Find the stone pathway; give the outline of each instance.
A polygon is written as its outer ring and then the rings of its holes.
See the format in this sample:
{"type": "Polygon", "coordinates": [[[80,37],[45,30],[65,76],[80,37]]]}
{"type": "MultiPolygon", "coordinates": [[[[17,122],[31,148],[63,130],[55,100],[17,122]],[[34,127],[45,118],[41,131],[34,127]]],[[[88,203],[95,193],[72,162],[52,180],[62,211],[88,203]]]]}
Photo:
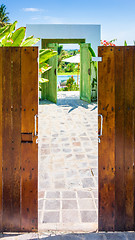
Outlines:
{"type": "Polygon", "coordinates": [[[97,168],[97,105],[93,103],[89,104],[79,99],[79,92],[58,92],[58,101],[57,105],[47,101],[41,102],[39,108],[39,186],[39,230],[45,230],[49,229],[55,230],[88,231],[97,229],[97,180],[98,173],[97,168]]]}

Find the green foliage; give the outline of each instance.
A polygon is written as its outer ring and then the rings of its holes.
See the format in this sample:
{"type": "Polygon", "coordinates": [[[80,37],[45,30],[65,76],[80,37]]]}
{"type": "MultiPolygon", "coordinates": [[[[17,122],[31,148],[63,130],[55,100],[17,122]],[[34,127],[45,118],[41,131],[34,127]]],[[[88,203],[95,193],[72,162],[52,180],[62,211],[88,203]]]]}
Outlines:
{"type": "Polygon", "coordinates": [[[58,48],[58,55],[60,55],[62,51],[63,47],[63,45],[59,45],[58,48]]]}
{"type": "Polygon", "coordinates": [[[32,36],[31,36],[27,38],[21,43],[20,47],[21,46],[25,47],[28,46],[32,46],[36,44],[40,39],[39,38],[35,38],[32,36]]]}
{"type": "Polygon", "coordinates": [[[21,27],[17,29],[16,28],[17,21],[16,20],[13,24],[9,24],[1,28],[0,29],[0,46],[9,46],[13,47],[22,46],[32,46],[37,43],[40,39],[39,38],[35,38],[32,36],[24,40],[25,36],[26,29],[25,27],[21,27]]]}
{"type": "MultiPolygon", "coordinates": [[[[0,29],[0,46],[2,47],[6,46],[15,47],[22,46],[20,47],[32,46],[36,44],[40,39],[39,38],[35,38],[32,36],[29,37],[24,40],[25,36],[26,29],[25,27],[21,27],[17,29],[16,28],[17,21],[16,20],[13,24],[9,24],[1,28],[0,29]]],[[[45,72],[51,69],[51,66],[49,66],[46,61],[57,54],[57,52],[55,52],[50,49],[41,49],[39,52],[39,72],[40,74],[45,72]]],[[[40,83],[44,82],[48,82],[48,79],[40,78],[39,77],[39,81],[40,83]]]]}
{"type": "Polygon", "coordinates": [[[66,65],[65,72],[74,72],[75,68],[75,63],[69,63],[66,65]]]}
{"type": "Polygon", "coordinates": [[[49,82],[49,80],[44,78],[40,78],[40,83],[49,82]]]}
{"type": "MultiPolygon", "coordinates": [[[[59,52],[60,54],[58,56],[58,73],[64,74],[70,72],[68,73],[73,72],[75,75],[78,71],[78,64],[74,63],[69,63],[61,61],[66,58],[68,58],[74,55],[78,54],[78,50],[63,50],[62,48],[61,52],[59,52]]],[[[57,48],[59,49],[59,48],[61,45],[57,48]]]]}
{"type": "Polygon", "coordinates": [[[20,46],[25,36],[25,34],[26,28],[22,27],[20,28],[18,28],[12,35],[12,39],[11,37],[12,43],[11,41],[12,46],[20,46]]]}
{"type": "Polygon", "coordinates": [[[112,43],[114,42],[117,41],[117,39],[113,39],[109,41],[112,43]]]}
{"type": "Polygon", "coordinates": [[[9,14],[10,13],[6,12],[6,6],[3,4],[1,4],[0,7],[0,26],[2,27],[6,25],[9,21],[10,20],[8,16],[9,14]]]}
{"type": "Polygon", "coordinates": [[[52,51],[51,49],[41,49],[39,52],[39,64],[43,64],[42,63],[47,61],[48,60],[52,57],[58,54],[57,53],[56,51],[52,51]]]}
{"type": "Polygon", "coordinates": [[[79,89],[79,87],[76,83],[72,75],[67,81],[66,86],[63,90],[64,91],[78,91],[79,89]]]}
{"type": "Polygon", "coordinates": [[[125,39],[124,44],[124,46],[127,46],[127,43],[125,39]]]}

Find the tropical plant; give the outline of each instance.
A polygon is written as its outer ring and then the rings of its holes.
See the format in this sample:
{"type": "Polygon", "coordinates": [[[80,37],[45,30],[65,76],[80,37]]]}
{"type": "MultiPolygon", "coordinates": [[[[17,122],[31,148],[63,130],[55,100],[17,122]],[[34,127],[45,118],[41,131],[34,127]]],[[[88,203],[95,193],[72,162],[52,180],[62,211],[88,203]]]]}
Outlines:
{"type": "Polygon", "coordinates": [[[66,65],[65,72],[74,72],[75,70],[75,63],[69,63],[66,65]]]}
{"type": "Polygon", "coordinates": [[[63,45],[59,45],[58,48],[58,55],[60,55],[62,51],[63,47],[63,45]]]}
{"type": "Polygon", "coordinates": [[[67,81],[66,86],[63,90],[66,91],[78,91],[79,89],[79,87],[76,83],[74,78],[73,77],[72,75],[67,81]]]}
{"type": "Polygon", "coordinates": [[[3,4],[1,4],[0,7],[0,25],[1,27],[6,25],[9,21],[10,20],[8,16],[8,14],[10,13],[6,12],[6,6],[3,4]]]}
{"type": "Polygon", "coordinates": [[[105,40],[101,40],[101,45],[106,46],[115,46],[114,42],[118,39],[114,39],[109,41],[105,40]]]}
{"type": "MultiPolygon", "coordinates": [[[[17,21],[16,20],[13,24],[9,24],[1,28],[0,29],[0,45],[1,47],[5,46],[10,47],[15,47],[22,46],[20,47],[32,46],[36,44],[40,39],[39,38],[35,38],[32,36],[29,37],[25,39],[25,35],[26,29],[25,27],[21,27],[17,29],[16,28],[17,21]]],[[[55,52],[50,49],[42,49],[40,50],[39,51],[39,73],[41,74],[51,69],[52,67],[48,65],[47,61],[53,56],[57,54],[57,52],[55,52]]],[[[42,82],[46,82],[50,81],[48,79],[40,78],[39,81],[42,82]]]]}
{"type": "Polygon", "coordinates": [[[124,46],[127,46],[127,41],[125,39],[124,44],[124,46]]]}

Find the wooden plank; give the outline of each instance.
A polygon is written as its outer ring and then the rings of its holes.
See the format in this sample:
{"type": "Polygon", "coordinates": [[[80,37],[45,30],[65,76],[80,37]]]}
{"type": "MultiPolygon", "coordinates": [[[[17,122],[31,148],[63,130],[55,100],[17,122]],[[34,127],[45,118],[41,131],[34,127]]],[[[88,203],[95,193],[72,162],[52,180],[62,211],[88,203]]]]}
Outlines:
{"type": "Polygon", "coordinates": [[[133,117],[134,119],[134,104],[133,89],[134,85],[133,80],[133,47],[125,47],[125,67],[124,65],[125,73],[125,132],[125,182],[125,230],[133,230],[134,222],[134,197],[133,193],[134,185],[133,171],[134,155],[134,122],[133,117]]]}
{"type": "MultiPolygon", "coordinates": [[[[2,231],[2,105],[1,103],[0,106],[0,231],[2,231]]],[[[2,91],[2,48],[0,48],[0,102],[2,103],[2,94],[3,96],[2,91]]]]}
{"type": "MultiPolygon", "coordinates": [[[[48,76],[49,81],[50,82],[46,83],[46,91],[47,89],[46,99],[52,102],[57,103],[57,71],[58,61],[58,57],[57,55],[52,57],[48,60],[48,61],[49,66],[53,66],[52,67],[48,72],[47,74],[48,76]]],[[[57,51],[58,47],[58,44],[48,44],[48,48],[53,50],[56,51],[57,51]]],[[[45,76],[46,78],[46,73],[44,74],[45,76]]]]}
{"type": "Polygon", "coordinates": [[[90,44],[89,44],[84,43],[80,45],[80,99],[81,99],[90,103],[91,101],[91,77],[90,60],[90,55],[89,50],[90,44]]]}
{"type": "Polygon", "coordinates": [[[12,231],[19,231],[20,229],[20,171],[21,151],[21,107],[20,109],[21,103],[21,71],[20,52],[20,48],[12,48],[11,51],[12,57],[11,68],[12,72],[11,87],[11,96],[12,100],[11,104],[12,123],[11,127],[12,131],[12,163],[11,167],[12,171],[12,175],[11,179],[12,183],[12,220],[11,227],[12,231]]]}
{"type": "Polygon", "coordinates": [[[3,107],[3,120],[2,118],[3,131],[2,135],[3,141],[3,220],[2,218],[3,224],[3,231],[11,231],[12,217],[12,150],[12,132],[11,125],[12,127],[11,114],[11,48],[7,47],[3,48],[3,67],[2,71],[3,77],[3,87],[2,85],[3,93],[3,103],[2,101],[3,107]]]}
{"type": "Polygon", "coordinates": [[[31,48],[31,47],[21,48],[21,100],[22,108],[21,131],[23,133],[33,133],[33,143],[21,143],[21,187],[22,185],[21,194],[21,231],[38,231],[38,144],[36,144],[36,138],[38,138],[34,136],[34,118],[37,113],[38,115],[38,65],[37,61],[38,53],[38,48],[36,47],[31,48]]]}
{"type": "Polygon", "coordinates": [[[28,143],[26,142],[32,143],[33,141],[33,134],[31,133],[21,133],[21,142],[23,142],[28,143]]]}
{"type": "Polygon", "coordinates": [[[134,85],[133,90],[134,98],[133,103],[134,101],[134,158],[133,169],[133,173],[134,177],[133,175],[134,179],[134,191],[133,189],[134,193],[133,192],[134,196],[134,229],[133,229],[135,232],[135,48],[134,46],[133,53],[133,76],[134,80],[133,81],[134,85]]]}
{"type": "MultiPolygon", "coordinates": [[[[103,115],[103,135],[101,138],[101,143],[99,143],[99,158],[98,163],[99,175],[99,220],[98,224],[99,231],[113,231],[115,228],[115,84],[114,71],[115,67],[114,62],[114,48],[108,47],[99,47],[98,57],[102,57],[103,61],[98,63],[98,109],[98,113],[103,115]]],[[[99,124],[100,126],[100,119],[99,124]]]]}
{"type": "Polygon", "coordinates": [[[115,90],[115,112],[115,130],[116,134],[115,137],[116,151],[115,155],[116,161],[115,185],[115,230],[118,231],[124,231],[125,223],[125,210],[124,212],[125,206],[125,188],[124,177],[125,163],[124,158],[125,160],[124,147],[125,149],[124,140],[124,119],[125,115],[124,112],[124,108],[125,88],[121,86],[125,86],[124,77],[124,67],[125,69],[124,62],[124,47],[115,47],[115,81],[116,85],[115,90]]]}

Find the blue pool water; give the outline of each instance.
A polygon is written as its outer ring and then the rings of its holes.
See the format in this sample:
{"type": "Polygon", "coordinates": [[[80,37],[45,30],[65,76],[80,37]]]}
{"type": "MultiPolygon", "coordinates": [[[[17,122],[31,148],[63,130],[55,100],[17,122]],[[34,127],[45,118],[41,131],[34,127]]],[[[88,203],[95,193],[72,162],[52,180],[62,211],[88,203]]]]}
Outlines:
{"type": "MultiPolygon", "coordinates": [[[[68,77],[74,76],[72,77],[76,80],[74,81],[77,82],[77,75],[58,75],[57,77],[57,81],[58,85],[60,82],[64,80],[68,80],[70,78],[68,77]]],[[[79,76],[79,82],[80,80],[80,74],[79,76]]]]}

